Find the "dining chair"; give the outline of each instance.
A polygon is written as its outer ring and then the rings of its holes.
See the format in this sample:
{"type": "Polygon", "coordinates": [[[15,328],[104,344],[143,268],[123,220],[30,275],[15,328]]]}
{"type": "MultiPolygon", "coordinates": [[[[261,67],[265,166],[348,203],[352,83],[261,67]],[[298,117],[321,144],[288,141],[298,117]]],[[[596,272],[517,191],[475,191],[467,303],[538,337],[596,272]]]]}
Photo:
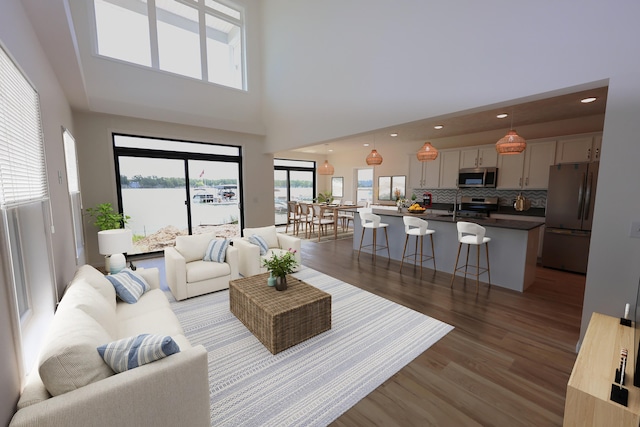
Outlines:
{"type": "Polygon", "coordinates": [[[325,234],[327,233],[327,228],[331,223],[335,228],[335,224],[333,219],[333,215],[330,217],[325,216],[326,207],[321,205],[313,204],[313,212],[312,229],[318,224],[318,242],[320,239],[323,229],[325,234]]]}
{"type": "Polygon", "coordinates": [[[293,224],[294,234],[298,235],[298,231],[300,216],[298,207],[298,203],[294,201],[287,201],[287,221],[285,229],[285,233],[289,232],[288,231],[289,224],[293,224]]]}
{"type": "Polygon", "coordinates": [[[309,204],[301,202],[299,205],[299,225],[303,225],[305,235],[305,239],[309,237],[311,233],[312,222],[313,218],[313,213],[311,208],[309,204]]]}

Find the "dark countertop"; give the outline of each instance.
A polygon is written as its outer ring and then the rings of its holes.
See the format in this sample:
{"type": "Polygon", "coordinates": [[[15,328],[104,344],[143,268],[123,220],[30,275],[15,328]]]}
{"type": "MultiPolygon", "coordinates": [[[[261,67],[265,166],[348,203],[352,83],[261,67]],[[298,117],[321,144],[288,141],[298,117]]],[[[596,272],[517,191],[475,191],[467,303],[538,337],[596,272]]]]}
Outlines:
{"type": "MultiPolygon", "coordinates": [[[[524,216],[545,217],[545,208],[537,208],[533,207],[525,211],[516,211],[513,206],[499,206],[498,210],[494,213],[501,214],[519,216],[524,216]]],[[[452,212],[453,208],[453,204],[449,203],[433,203],[429,209],[436,210],[444,210],[452,212]]]]}
{"type": "MultiPolygon", "coordinates": [[[[528,231],[544,225],[544,223],[506,219],[497,219],[493,218],[481,219],[471,219],[459,218],[454,222],[465,220],[476,223],[485,227],[493,227],[528,231]]],[[[415,216],[430,221],[434,221],[454,223],[452,215],[445,215],[429,214],[425,213],[421,214],[413,214],[406,212],[399,212],[395,210],[379,209],[374,208],[372,213],[382,216],[402,217],[406,215],[415,216]]]]}

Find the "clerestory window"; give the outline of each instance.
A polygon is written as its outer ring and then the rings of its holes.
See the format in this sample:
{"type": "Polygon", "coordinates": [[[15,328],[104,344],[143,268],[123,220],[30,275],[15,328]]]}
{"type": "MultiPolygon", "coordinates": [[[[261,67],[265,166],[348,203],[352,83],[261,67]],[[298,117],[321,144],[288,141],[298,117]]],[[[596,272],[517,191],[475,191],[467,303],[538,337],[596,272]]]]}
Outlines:
{"type": "Polygon", "coordinates": [[[210,0],[94,0],[96,41],[97,54],[103,56],[234,88],[246,90],[244,66],[244,8],[227,1],[221,2],[210,0]]]}

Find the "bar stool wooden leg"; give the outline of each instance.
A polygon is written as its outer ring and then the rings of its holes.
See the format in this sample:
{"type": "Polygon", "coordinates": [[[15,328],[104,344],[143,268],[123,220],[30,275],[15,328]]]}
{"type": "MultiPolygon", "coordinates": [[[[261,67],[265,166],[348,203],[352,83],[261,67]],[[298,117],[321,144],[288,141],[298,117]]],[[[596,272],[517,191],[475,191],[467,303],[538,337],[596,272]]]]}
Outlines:
{"type": "Polygon", "coordinates": [[[489,288],[491,287],[490,278],[490,271],[489,256],[488,243],[489,242],[485,243],[485,247],[487,262],[487,266],[488,282],[489,288]]]}
{"type": "Polygon", "coordinates": [[[403,252],[401,261],[400,272],[402,272],[402,270],[404,259],[406,252],[406,250],[409,238],[409,235],[407,234],[405,239],[405,243],[403,252]]]}
{"type": "Polygon", "coordinates": [[[466,245],[467,247],[466,246],[467,251],[466,256],[466,261],[464,275],[465,280],[466,280],[468,268],[469,261],[469,257],[470,245],[466,245]]]}
{"type": "Polygon", "coordinates": [[[436,266],[435,256],[434,245],[433,238],[433,234],[430,234],[431,242],[433,262],[434,267],[434,271],[437,271],[436,266]]]}
{"type": "Polygon", "coordinates": [[[357,259],[359,259],[359,258],[361,251],[362,246],[365,232],[365,228],[363,226],[362,231],[362,233],[360,245],[358,253],[358,255],[357,259]]]}
{"type": "Polygon", "coordinates": [[[450,286],[452,289],[456,273],[457,267],[460,254],[462,245],[460,242],[459,245],[457,253],[456,261],[455,263],[453,272],[450,286]]]}
{"type": "Polygon", "coordinates": [[[480,258],[480,255],[481,245],[477,245],[477,252],[476,256],[477,260],[476,283],[477,287],[476,290],[477,295],[479,291],[479,284],[480,266],[479,262],[480,258]]]}
{"type": "Polygon", "coordinates": [[[373,249],[372,258],[375,264],[376,257],[376,253],[377,235],[377,228],[373,228],[373,249]]]}
{"type": "MultiPolygon", "coordinates": [[[[421,236],[420,239],[420,255],[421,259],[420,270],[420,279],[422,279],[423,269],[423,259],[424,261],[423,252],[423,248],[424,236],[421,236]]],[[[417,238],[418,240],[418,236],[416,236],[416,240],[417,238]]],[[[417,240],[416,241],[417,244],[417,240]]]]}
{"type": "Polygon", "coordinates": [[[387,227],[384,227],[385,234],[386,244],[388,254],[388,258],[390,261],[390,255],[388,239],[387,227]]]}

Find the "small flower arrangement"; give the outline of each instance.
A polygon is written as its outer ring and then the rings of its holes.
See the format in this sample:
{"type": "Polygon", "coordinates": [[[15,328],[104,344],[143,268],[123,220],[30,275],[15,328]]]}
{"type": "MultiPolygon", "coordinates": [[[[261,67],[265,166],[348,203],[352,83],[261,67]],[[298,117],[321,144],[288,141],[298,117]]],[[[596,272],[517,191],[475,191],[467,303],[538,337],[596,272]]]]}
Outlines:
{"type": "Polygon", "coordinates": [[[398,199],[396,202],[397,207],[402,208],[408,208],[412,203],[409,199],[403,198],[402,199],[398,199]]]}
{"type": "Polygon", "coordinates": [[[293,273],[298,264],[295,255],[296,251],[290,248],[288,251],[281,255],[274,254],[269,258],[263,260],[263,266],[275,277],[283,277],[289,274],[293,273]]]}

